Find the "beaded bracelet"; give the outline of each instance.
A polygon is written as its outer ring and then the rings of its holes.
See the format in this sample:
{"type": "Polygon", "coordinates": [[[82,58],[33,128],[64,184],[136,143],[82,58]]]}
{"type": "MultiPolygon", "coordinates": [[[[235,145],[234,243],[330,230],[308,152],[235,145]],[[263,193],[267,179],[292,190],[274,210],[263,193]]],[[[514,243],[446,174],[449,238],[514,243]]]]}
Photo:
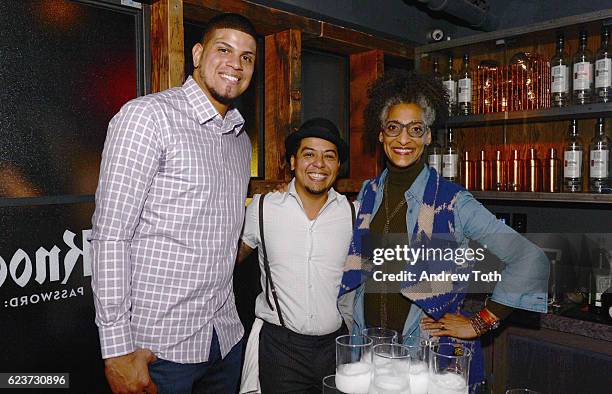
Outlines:
{"type": "Polygon", "coordinates": [[[482,318],[479,314],[475,314],[469,319],[470,323],[474,329],[478,337],[482,336],[482,335],[488,331],[490,327],[489,326],[482,318]]]}

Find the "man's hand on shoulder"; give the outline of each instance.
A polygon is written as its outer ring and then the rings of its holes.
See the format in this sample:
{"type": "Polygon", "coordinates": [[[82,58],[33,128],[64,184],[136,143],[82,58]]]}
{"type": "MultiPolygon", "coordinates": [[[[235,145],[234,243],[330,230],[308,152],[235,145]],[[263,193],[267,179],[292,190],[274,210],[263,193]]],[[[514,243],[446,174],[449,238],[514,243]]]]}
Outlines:
{"type": "Polygon", "coordinates": [[[129,394],[136,393],[140,394],[144,393],[153,394],[157,394],[157,388],[151,379],[148,370],[148,364],[156,360],[156,356],[148,349],[139,349],[131,353],[121,356],[110,358],[105,360],[105,375],[114,394],[129,394]]]}

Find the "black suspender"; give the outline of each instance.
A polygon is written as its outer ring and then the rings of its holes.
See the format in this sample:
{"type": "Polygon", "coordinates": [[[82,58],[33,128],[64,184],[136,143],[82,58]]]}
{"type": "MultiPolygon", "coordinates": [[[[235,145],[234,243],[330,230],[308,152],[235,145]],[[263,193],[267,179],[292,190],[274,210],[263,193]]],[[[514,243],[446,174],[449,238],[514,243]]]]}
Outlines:
{"type": "MultiPolygon", "coordinates": [[[[275,286],[272,279],[265,244],[264,229],[263,218],[265,194],[261,194],[259,201],[259,226],[261,245],[264,262],[264,268],[266,279],[266,300],[271,310],[275,310],[275,309],[270,302],[269,297],[269,290],[271,290],[274,302],[281,326],[286,327],[284,321],[281,311],[275,286]]],[[[351,230],[353,230],[355,223],[356,216],[354,204],[347,200],[351,210],[352,225],[351,230]]]]}
{"type": "Polygon", "coordinates": [[[261,194],[259,201],[259,225],[261,244],[262,249],[263,253],[264,263],[264,267],[266,278],[266,300],[270,308],[270,309],[274,310],[269,300],[269,294],[268,290],[271,289],[274,301],[281,326],[286,327],[283,319],[274,284],[272,280],[265,244],[263,220],[264,202],[265,194],[261,194]]]}

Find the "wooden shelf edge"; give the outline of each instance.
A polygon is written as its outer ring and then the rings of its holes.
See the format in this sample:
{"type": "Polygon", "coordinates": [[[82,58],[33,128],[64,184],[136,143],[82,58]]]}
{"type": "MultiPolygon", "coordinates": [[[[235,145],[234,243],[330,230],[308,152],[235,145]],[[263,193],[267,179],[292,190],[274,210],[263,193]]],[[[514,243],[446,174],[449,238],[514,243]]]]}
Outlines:
{"type": "Polygon", "coordinates": [[[482,191],[470,191],[476,199],[483,200],[517,201],[531,201],[554,202],[585,203],[583,204],[612,204],[612,194],[578,193],[550,193],[512,192],[482,191]]]}
{"type": "Polygon", "coordinates": [[[607,9],[588,13],[553,19],[524,26],[500,30],[492,32],[478,34],[446,41],[420,46],[416,48],[416,56],[427,53],[440,51],[458,47],[471,45],[494,40],[517,37],[543,31],[556,29],[572,25],[578,25],[605,19],[612,18],[612,9],[607,9]]]}
{"type": "Polygon", "coordinates": [[[612,116],[612,103],[595,103],[586,105],[575,105],[559,108],[550,108],[538,110],[519,111],[509,112],[502,112],[487,114],[463,116],[453,116],[447,121],[447,126],[452,127],[461,127],[484,126],[517,123],[553,121],[575,119],[593,118],[602,116],[607,117],[612,116]]]}

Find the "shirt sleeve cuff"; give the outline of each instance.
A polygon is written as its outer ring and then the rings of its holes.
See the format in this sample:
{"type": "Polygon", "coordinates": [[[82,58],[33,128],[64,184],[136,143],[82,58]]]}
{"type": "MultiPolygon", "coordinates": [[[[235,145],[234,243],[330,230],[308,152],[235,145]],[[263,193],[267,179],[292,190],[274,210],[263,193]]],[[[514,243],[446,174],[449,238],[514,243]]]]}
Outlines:
{"type": "Polygon", "coordinates": [[[131,353],[135,350],[133,344],[132,335],[129,323],[108,327],[99,327],[99,332],[102,356],[103,359],[125,355],[131,353]]]}
{"type": "Polygon", "coordinates": [[[498,319],[503,320],[509,316],[515,308],[501,304],[491,300],[488,300],[486,304],[486,308],[498,318],[498,319]]]}

